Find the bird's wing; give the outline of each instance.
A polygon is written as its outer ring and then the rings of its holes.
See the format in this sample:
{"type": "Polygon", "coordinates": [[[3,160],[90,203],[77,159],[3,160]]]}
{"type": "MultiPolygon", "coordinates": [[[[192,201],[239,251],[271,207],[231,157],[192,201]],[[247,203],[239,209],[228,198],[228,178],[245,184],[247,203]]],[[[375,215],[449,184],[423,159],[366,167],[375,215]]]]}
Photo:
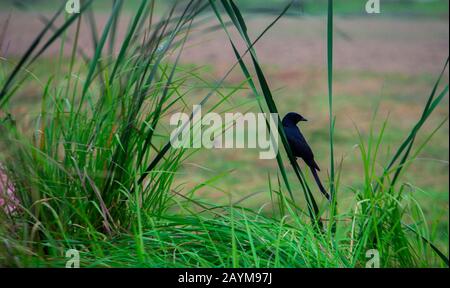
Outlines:
{"type": "Polygon", "coordinates": [[[310,147],[299,131],[297,136],[294,133],[287,133],[287,139],[295,156],[303,159],[307,165],[316,169],[320,171],[320,169],[314,159],[314,155],[310,147]]]}
{"type": "Polygon", "coordinates": [[[307,142],[302,139],[298,137],[293,137],[289,135],[287,137],[292,149],[295,156],[299,157],[304,158],[304,157],[309,158],[313,157],[313,153],[307,142]]]}

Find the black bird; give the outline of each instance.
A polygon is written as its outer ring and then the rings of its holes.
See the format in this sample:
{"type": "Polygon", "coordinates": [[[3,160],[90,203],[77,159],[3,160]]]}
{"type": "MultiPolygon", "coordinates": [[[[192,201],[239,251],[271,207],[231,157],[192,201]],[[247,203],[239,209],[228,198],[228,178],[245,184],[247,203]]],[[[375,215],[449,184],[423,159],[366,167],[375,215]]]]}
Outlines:
{"type": "Polygon", "coordinates": [[[317,173],[320,169],[318,165],[314,159],[314,155],[309,145],[297,126],[297,123],[301,121],[308,121],[304,117],[299,114],[294,112],[289,112],[291,113],[286,114],[282,121],[282,123],[288,142],[295,157],[302,158],[309,167],[320,190],[325,197],[330,201],[330,197],[329,195],[323,186],[317,173]]]}

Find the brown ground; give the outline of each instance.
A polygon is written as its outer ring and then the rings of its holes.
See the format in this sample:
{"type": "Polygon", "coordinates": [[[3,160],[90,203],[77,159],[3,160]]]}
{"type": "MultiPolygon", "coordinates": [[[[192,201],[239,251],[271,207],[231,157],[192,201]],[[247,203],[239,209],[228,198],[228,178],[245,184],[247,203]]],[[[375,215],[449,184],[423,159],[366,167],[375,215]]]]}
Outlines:
{"type": "MultiPolygon", "coordinates": [[[[396,72],[408,74],[437,73],[448,55],[449,39],[448,19],[425,19],[405,18],[395,19],[378,17],[342,18],[336,17],[336,22],[334,68],[379,72],[396,72]]],[[[322,17],[305,17],[303,18],[285,18],[272,28],[256,46],[260,60],[264,65],[280,67],[284,73],[283,77],[288,81],[290,77],[295,81],[298,77],[298,71],[307,68],[326,68],[326,19],[322,17]]],[[[235,58],[224,33],[220,31],[203,35],[201,29],[193,33],[194,38],[184,52],[184,61],[199,64],[210,64],[227,69],[235,58]]],[[[1,56],[21,56],[43,26],[35,14],[15,13],[11,16],[4,41],[1,46],[1,56]]],[[[252,17],[249,21],[249,31],[253,31],[253,38],[272,21],[272,17],[252,17]]],[[[83,25],[80,43],[88,53],[92,53],[91,34],[87,25],[83,25]]],[[[126,17],[122,17],[117,40],[121,41],[129,21],[126,17]]],[[[3,30],[9,14],[0,11],[0,32],[3,30]]],[[[107,19],[107,15],[98,15],[97,19],[98,27],[102,28],[107,19]]],[[[47,56],[58,56],[59,44],[48,50],[47,56]]],[[[69,55],[71,46],[67,45],[65,53],[69,55]]]]}

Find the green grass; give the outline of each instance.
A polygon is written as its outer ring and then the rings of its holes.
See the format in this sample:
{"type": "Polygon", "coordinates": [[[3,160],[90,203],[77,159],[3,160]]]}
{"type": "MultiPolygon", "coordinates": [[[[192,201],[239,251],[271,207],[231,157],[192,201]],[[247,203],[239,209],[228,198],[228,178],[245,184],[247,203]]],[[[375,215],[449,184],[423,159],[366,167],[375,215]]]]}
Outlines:
{"type": "MultiPolygon", "coordinates": [[[[333,1],[329,1],[328,26],[328,89],[314,99],[327,120],[313,143],[330,160],[328,187],[334,197],[332,204],[319,197],[308,173],[297,164],[281,130],[280,154],[266,170],[246,161],[247,168],[258,172],[265,180],[258,194],[266,205],[246,207],[247,195],[239,196],[221,188],[234,165],[228,161],[218,161],[213,171],[193,172],[198,180],[186,177],[191,170],[190,161],[197,159],[204,168],[215,166],[200,150],[175,150],[170,147],[167,118],[174,111],[190,111],[192,103],[201,103],[207,108],[223,111],[235,107],[246,110],[248,101],[257,111],[276,112],[287,109],[269,85],[254,45],[292,6],[281,6],[272,23],[256,39],[249,39],[245,16],[234,1],[191,1],[181,3],[158,21],[151,17],[155,12],[153,2],[143,0],[135,10],[126,35],[115,57],[108,52],[107,42],[115,37],[114,23],[124,8],[117,0],[104,29],[96,38],[95,54],[84,62],[77,52],[78,32],[74,36],[72,55],[68,60],[61,55],[49,73],[42,71],[41,86],[35,108],[28,107],[25,117],[15,117],[20,104],[20,92],[33,80],[28,71],[39,73],[40,54],[49,46],[56,44],[70,26],[77,27],[85,13],[68,18],[60,29],[43,31],[53,37],[37,36],[35,43],[21,59],[3,61],[0,67],[0,138],[2,173],[6,174],[15,187],[21,206],[12,214],[0,209],[0,266],[21,267],[64,267],[67,249],[80,250],[82,267],[366,267],[368,249],[378,249],[382,267],[444,267],[448,265],[448,216],[426,210],[440,201],[448,202],[448,198],[430,189],[416,186],[415,179],[408,179],[408,172],[429,147],[447,119],[429,118],[444,105],[449,83],[434,78],[424,101],[416,100],[421,110],[406,127],[397,128],[377,110],[372,109],[367,130],[357,126],[350,133],[341,128],[340,119],[334,120],[342,107],[333,88],[344,79],[333,68],[333,1]],[[236,56],[229,71],[218,81],[204,80],[197,67],[178,65],[191,30],[198,28],[197,16],[207,11],[217,18],[212,25],[220,24],[226,31],[236,56]],[[339,148],[342,142],[356,144],[354,157],[349,167],[341,161],[339,148]],[[239,67],[246,81],[237,89],[228,88],[227,77],[239,67]],[[255,96],[247,101],[238,98],[249,91],[255,96]],[[217,192],[221,196],[202,194],[209,191],[217,192]],[[348,177],[358,178],[349,186],[348,177]]],[[[250,178],[242,173],[233,180],[248,190],[250,178]]],[[[227,151],[213,151],[215,156],[229,155],[227,151]]],[[[85,11],[92,9],[86,1],[85,11]]],[[[248,152],[249,159],[257,153],[248,152]]]]}

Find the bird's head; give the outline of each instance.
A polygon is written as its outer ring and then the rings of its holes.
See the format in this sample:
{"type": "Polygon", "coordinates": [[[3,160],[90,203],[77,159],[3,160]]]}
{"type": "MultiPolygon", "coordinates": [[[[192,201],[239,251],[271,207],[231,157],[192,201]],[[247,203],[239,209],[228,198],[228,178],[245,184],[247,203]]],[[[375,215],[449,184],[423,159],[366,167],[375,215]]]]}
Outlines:
{"type": "Polygon", "coordinates": [[[293,112],[288,112],[290,113],[286,114],[282,121],[282,123],[283,125],[292,124],[296,125],[298,122],[303,121],[308,121],[304,117],[297,113],[293,112]]]}

